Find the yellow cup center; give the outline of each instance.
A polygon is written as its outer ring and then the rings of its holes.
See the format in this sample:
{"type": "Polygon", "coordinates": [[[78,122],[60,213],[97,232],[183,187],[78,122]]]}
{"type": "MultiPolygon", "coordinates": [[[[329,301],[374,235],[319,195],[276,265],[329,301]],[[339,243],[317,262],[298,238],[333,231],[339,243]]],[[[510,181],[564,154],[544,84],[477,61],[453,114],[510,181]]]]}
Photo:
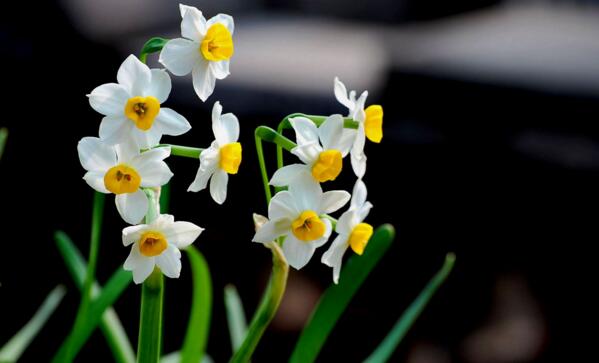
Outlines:
{"type": "Polygon", "coordinates": [[[362,255],[367,244],[373,233],[373,227],[366,223],[360,223],[354,227],[350,235],[348,243],[354,252],[359,255],[362,255]]]}
{"type": "Polygon", "coordinates": [[[239,142],[231,143],[225,145],[220,148],[220,168],[226,172],[230,174],[237,174],[242,158],[242,148],[239,142]]]}
{"type": "Polygon", "coordinates": [[[104,176],[104,185],[109,191],[115,194],[132,193],[137,191],[141,182],[141,178],[135,169],[125,164],[119,164],[109,169],[104,176]]]}
{"type": "Polygon", "coordinates": [[[335,180],[340,173],[342,169],[342,153],[338,150],[326,150],[321,152],[316,162],[312,168],[312,174],[314,178],[319,182],[324,182],[328,181],[335,180]]]}
{"type": "Polygon", "coordinates": [[[322,220],[318,216],[315,212],[310,210],[306,210],[301,213],[299,217],[292,222],[292,232],[296,238],[302,241],[307,242],[321,238],[325,233],[326,226],[322,220]]]}
{"type": "Polygon", "coordinates": [[[151,128],[155,118],[158,114],[160,110],[160,102],[154,97],[150,96],[144,97],[137,96],[129,99],[125,107],[125,113],[126,117],[136,124],[139,129],[146,131],[151,128]]]}
{"type": "Polygon", "coordinates": [[[141,254],[147,257],[152,257],[160,255],[167,247],[168,243],[165,237],[162,233],[155,231],[148,231],[143,234],[139,242],[139,248],[141,254]]]}
{"type": "Polygon", "coordinates": [[[366,116],[364,125],[366,137],[371,141],[379,144],[382,139],[383,135],[382,127],[383,119],[383,110],[382,106],[378,105],[372,105],[365,109],[366,116]]]}
{"type": "Polygon", "coordinates": [[[200,52],[204,58],[210,61],[218,61],[227,60],[231,58],[234,52],[234,46],[232,36],[228,29],[222,23],[216,23],[209,28],[200,46],[200,52]]]}

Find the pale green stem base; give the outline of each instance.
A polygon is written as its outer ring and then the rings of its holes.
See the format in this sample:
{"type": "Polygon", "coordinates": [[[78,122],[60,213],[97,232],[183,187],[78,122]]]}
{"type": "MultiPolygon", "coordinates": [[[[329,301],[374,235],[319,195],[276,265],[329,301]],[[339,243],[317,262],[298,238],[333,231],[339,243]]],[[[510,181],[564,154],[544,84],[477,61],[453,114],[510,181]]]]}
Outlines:
{"type": "Polygon", "coordinates": [[[155,363],[159,362],[161,353],[162,331],[162,315],[164,288],[164,280],[162,272],[156,267],[151,275],[144,281],[142,288],[141,307],[137,358],[137,362],[142,363],[155,363]]]}

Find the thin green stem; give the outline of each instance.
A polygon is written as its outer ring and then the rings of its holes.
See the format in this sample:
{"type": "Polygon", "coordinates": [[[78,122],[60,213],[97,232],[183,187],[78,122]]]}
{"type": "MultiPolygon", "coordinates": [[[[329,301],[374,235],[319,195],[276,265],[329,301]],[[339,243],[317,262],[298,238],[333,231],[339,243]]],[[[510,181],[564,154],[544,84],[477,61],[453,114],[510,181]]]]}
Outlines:
{"type": "MultiPolygon", "coordinates": [[[[324,122],[328,116],[312,115],[303,114],[299,113],[295,113],[287,116],[281,121],[278,127],[279,133],[283,130],[292,128],[291,124],[289,119],[295,117],[304,117],[309,119],[314,122],[316,126],[320,126],[324,122]]],[[[344,128],[354,129],[358,128],[359,123],[351,118],[345,116],[344,121],[344,128]]]]}
{"type": "Polygon", "coordinates": [[[8,130],[5,128],[0,128],[0,160],[4,151],[5,146],[8,135],[8,130]]]}
{"type": "Polygon", "coordinates": [[[160,144],[155,147],[171,147],[171,155],[176,156],[198,159],[201,153],[204,149],[200,148],[185,146],[176,145],[168,144],[160,144]]]}
{"type": "Polygon", "coordinates": [[[164,280],[162,272],[156,267],[151,275],[144,281],[142,288],[141,306],[137,360],[140,363],[156,363],[160,361],[161,347],[163,298],[164,292],[164,280]]]}
{"type": "Polygon", "coordinates": [[[256,133],[255,138],[256,148],[258,159],[261,175],[265,193],[267,207],[269,205],[272,197],[272,193],[270,188],[268,175],[266,169],[262,144],[262,140],[256,133]]]}

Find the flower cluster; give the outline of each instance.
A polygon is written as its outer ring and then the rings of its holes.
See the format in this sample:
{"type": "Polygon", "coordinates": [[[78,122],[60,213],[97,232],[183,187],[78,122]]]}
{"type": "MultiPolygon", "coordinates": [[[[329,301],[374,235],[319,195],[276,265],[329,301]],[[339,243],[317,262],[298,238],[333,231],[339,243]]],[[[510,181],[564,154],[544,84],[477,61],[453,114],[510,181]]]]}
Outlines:
{"type": "MultiPolygon", "coordinates": [[[[164,46],[158,60],[166,69],[151,69],[134,55],[128,56],[117,71],[117,83],[108,83],[97,87],[88,96],[91,107],[104,116],[99,126],[99,137],[85,137],[78,143],[78,152],[81,164],[86,171],[84,179],[96,192],[115,195],[116,209],[124,221],[132,226],[124,228],[122,236],[124,246],[132,246],[123,268],[132,271],[135,283],[142,283],[158,267],[165,276],[177,278],[181,271],[180,250],[191,244],[204,229],[188,222],[175,222],[173,216],[160,214],[156,196],[173,175],[165,161],[178,146],[160,144],[163,135],[178,136],[190,130],[191,126],[184,116],[169,108],[163,106],[171,91],[171,79],[166,70],[179,77],[192,72],[193,88],[203,102],[213,93],[216,79],[225,79],[229,73],[229,61],[234,51],[232,35],[234,26],[232,16],[220,14],[206,21],[201,12],[193,7],[180,5],[182,38],[170,40],[164,46]]],[[[228,174],[237,174],[241,159],[241,144],[237,142],[239,134],[239,122],[234,114],[222,114],[222,106],[216,101],[212,114],[212,129],[216,140],[206,150],[200,151],[198,173],[188,190],[196,192],[205,188],[211,177],[210,194],[217,203],[222,204],[226,199],[228,174]]]]}
{"type": "Polygon", "coordinates": [[[367,189],[362,179],[366,170],[366,156],[364,152],[365,138],[377,143],[382,140],[382,106],[374,105],[364,109],[367,94],[366,90],[356,101],[356,92],[352,91],[348,93],[343,83],[335,77],[334,92],[337,100],[349,109],[348,120],[353,122],[356,128],[346,128],[344,118],[340,115],[330,115],[318,127],[316,121],[306,117],[296,117],[288,119],[295,132],[297,146],[290,151],[303,162],[280,167],[269,181],[272,186],[288,188],[278,192],[270,201],[268,211],[268,221],[257,230],[253,242],[270,243],[276,239],[280,242],[287,261],[293,268],[300,269],[306,265],[315,253],[316,248],[323,246],[328,240],[336,223],[334,228],[338,235],[321,258],[321,262],[333,268],[333,281],[338,282],[343,257],[348,247],[361,256],[373,232],[373,227],[364,222],[373,204],[366,201],[367,189]],[[357,179],[351,196],[347,191],[337,190],[323,192],[321,183],[334,180],[340,175],[343,167],[343,160],[349,153],[351,157],[351,164],[357,179]],[[336,222],[329,214],[337,211],[346,205],[351,198],[350,206],[336,222]]]}

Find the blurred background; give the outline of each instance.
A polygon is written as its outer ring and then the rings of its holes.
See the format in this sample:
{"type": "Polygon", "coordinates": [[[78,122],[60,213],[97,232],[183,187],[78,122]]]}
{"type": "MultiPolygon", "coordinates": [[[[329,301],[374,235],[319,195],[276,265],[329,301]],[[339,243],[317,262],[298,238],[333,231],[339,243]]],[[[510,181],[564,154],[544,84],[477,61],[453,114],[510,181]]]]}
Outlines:
{"type": "MultiPolygon", "coordinates": [[[[214,308],[208,352],[218,363],[231,356],[221,291],[227,283],[237,285],[249,319],[256,308],[270,270],[270,253],[252,241],[252,212],[266,214],[252,136],[257,124],[274,126],[288,113],[330,114],[347,112],[333,96],[333,78],[338,75],[350,89],[370,91],[369,102],[384,105],[384,140],[378,145],[367,142],[369,199],[375,206],[369,218],[371,224],[393,223],[399,232],[392,248],[359,291],[320,355],[320,362],[361,362],[374,348],[440,265],[447,251],[457,252],[457,266],[391,360],[410,363],[557,362],[585,360],[593,351],[592,330],[597,300],[588,294],[596,284],[596,260],[591,250],[598,237],[596,214],[599,197],[599,1],[387,0],[252,0],[188,1],[210,17],[220,12],[235,16],[235,54],[228,79],[218,82],[214,93],[204,105],[195,95],[189,77],[175,77],[168,105],[187,117],[194,127],[187,135],[163,141],[205,147],[212,139],[209,112],[217,99],[240,119],[245,156],[239,174],[230,180],[228,201],[220,207],[205,192],[189,195],[186,191],[197,170],[196,161],[170,157],[173,172],[171,209],[179,220],[188,220],[207,228],[195,244],[208,259],[214,281],[214,308]]],[[[23,363],[48,361],[70,329],[79,297],[52,239],[53,230],[64,229],[87,255],[93,191],[84,183],[75,145],[82,136],[96,136],[101,116],[89,107],[86,96],[97,85],[115,81],[117,69],[128,54],[137,54],[150,36],[180,37],[178,1],[140,0],[61,0],[3,10],[0,31],[3,93],[1,125],[11,132],[0,165],[1,215],[0,290],[0,345],[9,339],[30,317],[52,287],[64,282],[69,294],[22,359],[23,363]]],[[[310,312],[323,290],[331,283],[331,269],[318,263],[322,248],[306,269],[291,272],[287,294],[278,314],[255,353],[254,362],[285,362],[310,312]]],[[[191,301],[190,266],[184,255],[182,278],[166,282],[164,353],[180,349],[191,301]]],[[[102,283],[122,264],[129,252],[120,243],[122,223],[109,197],[97,272],[102,283]]],[[[140,288],[132,284],[115,306],[132,341],[136,345],[140,288]]],[[[112,359],[101,334],[97,331],[78,357],[78,362],[106,362],[112,359]]],[[[349,173],[326,187],[351,189],[354,180],[349,173]]],[[[270,168],[274,166],[274,148],[268,148],[270,168]]],[[[149,57],[149,65],[158,66],[156,55],[149,57]]]]}

